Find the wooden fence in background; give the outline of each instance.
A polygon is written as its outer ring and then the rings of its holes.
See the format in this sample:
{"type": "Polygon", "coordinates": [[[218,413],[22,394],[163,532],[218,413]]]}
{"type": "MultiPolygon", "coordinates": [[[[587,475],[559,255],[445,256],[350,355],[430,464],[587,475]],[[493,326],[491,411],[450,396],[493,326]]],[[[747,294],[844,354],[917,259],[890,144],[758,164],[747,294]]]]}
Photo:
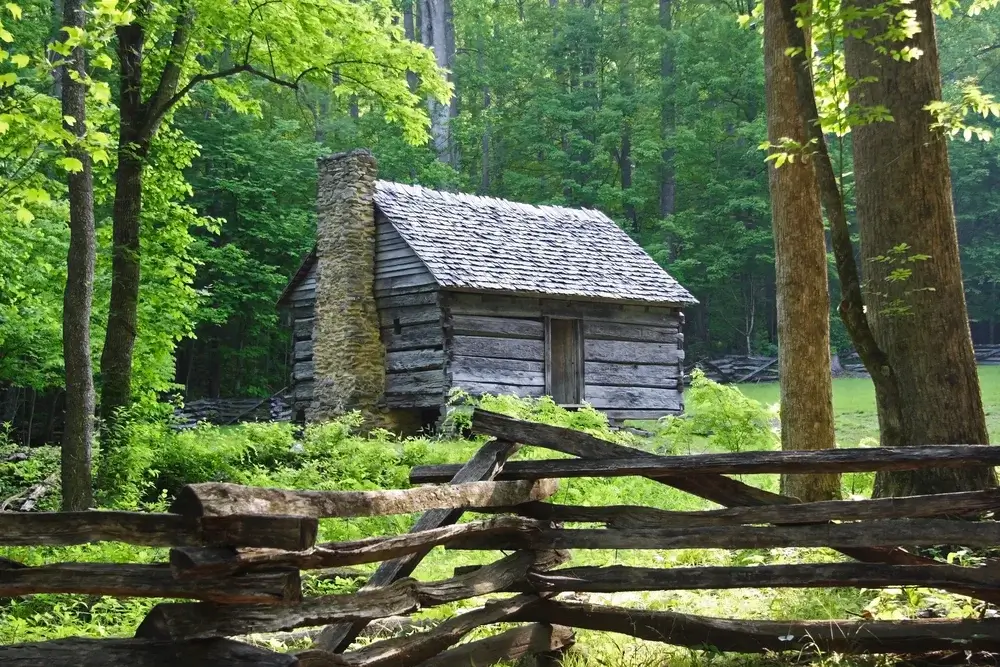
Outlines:
{"type": "MultiPolygon", "coordinates": [[[[727,355],[715,358],[702,358],[685,367],[685,381],[689,384],[691,371],[695,368],[701,369],[708,378],[718,383],[769,382],[777,382],[780,378],[777,357],[733,355],[727,355]]],[[[836,376],[864,377],[868,374],[856,352],[835,358],[833,371],[836,376]]],[[[1000,345],[976,345],[974,351],[978,365],[1000,365],[1000,345]]]]}
{"type": "Polygon", "coordinates": [[[730,474],[871,471],[1000,464],[1000,447],[970,446],[658,456],[578,432],[475,411],[473,430],[494,436],[466,465],[416,466],[411,489],[367,492],[289,491],[213,483],[185,487],[167,515],[108,512],[60,513],[0,513],[0,545],[61,545],[108,540],[171,547],[168,564],[64,563],[33,567],[0,560],[0,599],[43,592],[186,599],[156,604],[131,639],[66,639],[0,647],[0,664],[13,667],[71,665],[101,666],[200,665],[363,666],[484,666],[530,654],[551,656],[574,643],[572,628],[614,632],[685,647],[747,652],[820,650],[850,653],[1000,652],[1000,619],[824,620],[761,621],[717,618],[569,601],[558,594],[769,587],[857,587],[918,586],[938,588],[1000,604],[1000,573],[993,567],[963,567],[915,555],[899,545],[1000,546],[1000,522],[973,519],[1000,507],[1000,490],[878,500],[803,503],[744,484],[730,474]],[[830,546],[851,559],[843,562],[736,567],[567,567],[568,549],[731,549],[830,546]],[[680,513],[649,507],[587,507],[546,503],[556,489],[554,478],[643,476],[722,505],[723,509],[680,513]],[[357,646],[354,641],[371,622],[451,602],[502,593],[483,605],[416,633],[357,646]],[[316,545],[318,519],[424,512],[409,533],[316,545]],[[302,597],[301,571],[381,562],[364,588],[352,594],[302,597]],[[492,563],[458,569],[450,579],[425,583],[409,577],[424,555],[436,547],[508,553],[492,563]],[[230,639],[241,636],[323,626],[313,648],[296,654],[278,653],[230,639]],[[547,448],[576,458],[506,462],[521,443],[547,448]],[[498,623],[513,624],[513,628],[490,638],[459,644],[473,629],[498,623]],[[487,517],[458,524],[465,511],[475,511],[487,517]]]}

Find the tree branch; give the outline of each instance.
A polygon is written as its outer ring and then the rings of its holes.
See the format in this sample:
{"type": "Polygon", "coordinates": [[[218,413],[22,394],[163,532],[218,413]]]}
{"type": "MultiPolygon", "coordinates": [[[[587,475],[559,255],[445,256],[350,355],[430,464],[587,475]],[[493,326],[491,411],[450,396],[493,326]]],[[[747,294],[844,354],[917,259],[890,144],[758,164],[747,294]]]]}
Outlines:
{"type": "Polygon", "coordinates": [[[142,134],[147,137],[151,136],[155,129],[174,102],[173,97],[178,85],[184,64],[190,33],[194,18],[194,10],[182,1],[175,22],[169,53],[154,94],[146,104],[145,115],[142,126],[142,134]]]}

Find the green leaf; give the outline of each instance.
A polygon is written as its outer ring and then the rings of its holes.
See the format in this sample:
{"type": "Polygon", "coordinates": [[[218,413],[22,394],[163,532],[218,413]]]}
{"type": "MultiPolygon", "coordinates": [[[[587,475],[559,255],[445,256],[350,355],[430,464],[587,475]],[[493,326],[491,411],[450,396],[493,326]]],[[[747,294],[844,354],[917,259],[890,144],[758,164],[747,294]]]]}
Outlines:
{"type": "Polygon", "coordinates": [[[79,159],[67,156],[57,160],[57,164],[69,173],[77,173],[83,170],[83,164],[79,159]]]}
{"type": "Polygon", "coordinates": [[[0,88],[8,87],[13,86],[17,82],[18,78],[16,74],[12,73],[7,73],[5,74],[0,74],[0,88]]]}
{"type": "Polygon", "coordinates": [[[21,7],[13,3],[6,3],[6,7],[15,20],[19,20],[22,16],[22,12],[21,7]]]}
{"type": "Polygon", "coordinates": [[[95,67],[105,69],[110,69],[114,66],[111,57],[104,53],[100,53],[97,57],[93,58],[92,62],[95,67]]]}
{"type": "Polygon", "coordinates": [[[26,224],[32,222],[36,217],[27,209],[23,207],[19,207],[16,212],[16,219],[20,222],[26,224]]]}
{"type": "Polygon", "coordinates": [[[24,54],[16,54],[11,57],[11,61],[16,67],[21,68],[26,67],[30,62],[30,57],[24,54]]]}

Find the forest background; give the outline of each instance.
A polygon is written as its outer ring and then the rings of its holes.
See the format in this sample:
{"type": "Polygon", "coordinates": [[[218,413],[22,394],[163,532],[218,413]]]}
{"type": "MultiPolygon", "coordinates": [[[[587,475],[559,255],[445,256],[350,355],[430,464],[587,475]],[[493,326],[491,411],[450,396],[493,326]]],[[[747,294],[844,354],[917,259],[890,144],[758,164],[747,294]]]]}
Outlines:
{"type": "MultiPolygon", "coordinates": [[[[439,64],[450,70],[455,93],[450,105],[430,105],[432,140],[424,146],[407,143],[406,125],[386,120],[376,97],[364,100],[304,85],[294,91],[251,76],[227,86],[199,87],[169,118],[150,148],[142,216],[141,283],[132,390],[138,396],[267,396],[287,385],[289,340],[275,307],[276,298],[314,241],[316,157],[359,146],[373,149],[382,178],[521,201],[598,208],[613,217],[702,302],[688,311],[685,338],[689,359],[726,352],[775,354],[776,344],[774,256],[765,154],[764,78],[760,31],[738,18],[753,15],[753,4],[712,0],[406,0],[397,5],[408,37],[435,47],[439,64]],[[441,18],[435,44],[430,14],[441,18]]],[[[45,392],[63,383],[61,318],[68,242],[67,203],[56,193],[0,211],[0,384],[45,392]]],[[[996,343],[1000,308],[1000,146],[993,142],[956,140],[949,145],[968,309],[976,343],[996,343]]],[[[938,23],[946,99],[957,100],[972,79],[988,94],[1000,94],[1000,15],[990,10],[976,17],[960,13],[938,23]]],[[[92,341],[96,369],[107,321],[111,273],[112,172],[98,157],[95,161],[95,198],[98,245],[92,341]]],[[[58,2],[20,1],[20,20],[4,24],[11,42],[43,50],[59,23],[58,2]]],[[[831,145],[851,204],[849,134],[831,145]]],[[[851,346],[835,313],[831,321],[835,349],[851,346]]],[[[976,122],[981,127],[997,126],[996,116],[976,122]]]]}

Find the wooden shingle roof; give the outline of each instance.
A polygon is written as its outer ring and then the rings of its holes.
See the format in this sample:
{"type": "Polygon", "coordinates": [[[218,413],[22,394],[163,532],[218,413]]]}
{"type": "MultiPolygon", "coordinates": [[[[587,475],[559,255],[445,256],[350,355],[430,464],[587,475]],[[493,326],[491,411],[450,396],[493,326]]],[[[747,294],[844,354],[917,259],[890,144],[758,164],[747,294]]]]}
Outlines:
{"type": "MultiPolygon", "coordinates": [[[[377,180],[374,199],[376,207],[389,220],[442,287],[457,290],[539,296],[550,296],[680,306],[694,305],[698,301],[643,250],[615,222],[599,211],[552,206],[537,206],[493,198],[431,190],[432,189],[377,180]]],[[[284,302],[315,261],[314,249],[282,294],[278,304],[284,302]]]]}
{"type": "Polygon", "coordinates": [[[487,197],[443,192],[416,186],[377,181],[375,203],[428,268],[436,281],[444,288],[532,295],[551,295],[683,306],[697,303],[696,299],[661,267],[612,220],[599,211],[551,206],[536,206],[487,197]]]}

